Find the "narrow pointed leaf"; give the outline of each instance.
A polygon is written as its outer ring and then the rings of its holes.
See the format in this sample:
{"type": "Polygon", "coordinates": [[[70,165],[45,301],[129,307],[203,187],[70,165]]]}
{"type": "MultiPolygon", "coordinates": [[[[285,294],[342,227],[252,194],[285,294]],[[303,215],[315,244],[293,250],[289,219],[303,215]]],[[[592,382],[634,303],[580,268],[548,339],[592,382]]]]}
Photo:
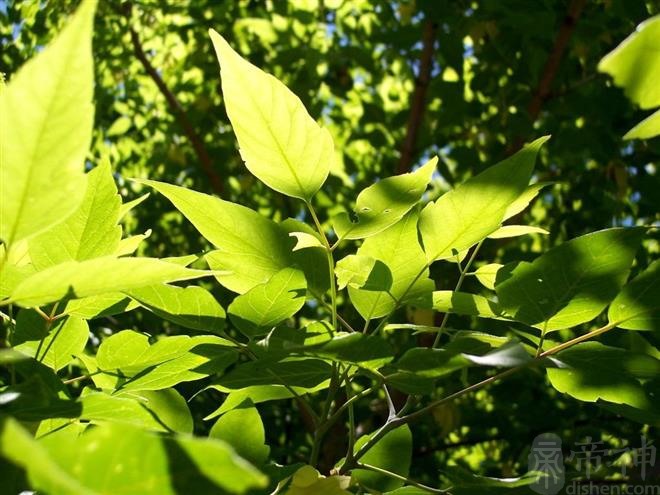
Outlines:
{"type": "Polygon", "coordinates": [[[442,196],[436,201],[426,206],[420,214],[419,228],[426,255],[429,262],[452,257],[484,239],[499,228],[507,211],[527,189],[539,149],[548,138],[542,137],[524,147],[521,151],[472,178],[442,196]]]}

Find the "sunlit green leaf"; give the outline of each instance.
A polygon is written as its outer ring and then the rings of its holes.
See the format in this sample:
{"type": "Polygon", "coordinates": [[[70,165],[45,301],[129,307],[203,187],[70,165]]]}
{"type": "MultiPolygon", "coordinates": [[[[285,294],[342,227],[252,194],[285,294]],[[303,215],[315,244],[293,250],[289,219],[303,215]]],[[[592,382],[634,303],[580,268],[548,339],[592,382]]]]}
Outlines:
{"type": "Polygon", "coordinates": [[[295,314],[303,305],[305,301],[306,281],[302,272],[294,268],[286,268],[273,276],[268,282],[254,287],[244,294],[237,296],[228,308],[228,312],[232,323],[243,333],[249,337],[264,335],[276,325],[295,314]]]}
{"type": "Polygon", "coordinates": [[[142,181],[167,197],[182,214],[188,218],[202,235],[219,249],[207,254],[205,258],[213,270],[228,271],[215,276],[227,289],[243,294],[256,285],[267,282],[278,271],[291,265],[292,261],[291,248],[295,242],[275,223],[248,208],[207,195],[180,187],[153,181],[142,181]]]}
{"type": "Polygon", "coordinates": [[[248,404],[232,410],[224,414],[218,419],[209,432],[209,437],[221,439],[231,445],[240,456],[257,465],[263,464],[267,459],[270,449],[265,443],[265,433],[264,426],[258,411],[252,404],[248,404]]]}
{"type": "Polygon", "coordinates": [[[95,2],[86,0],[51,44],[24,65],[12,79],[4,91],[0,90],[0,182],[0,238],[8,245],[38,233],[63,220],[79,206],[85,191],[84,172],[84,160],[90,144],[94,112],[92,102],[93,93],[92,26],[95,2]]]}
{"type": "Polygon", "coordinates": [[[300,99],[274,77],[265,73],[238,55],[218,33],[211,29],[210,33],[220,65],[222,85],[225,107],[238,140],[242,157],[248,169],[268,186],[281,193],[309,201],[325,181],[334,157],[334,145],[329,132],[318,125],[308,114],[300,99]]]}
{"type": "Polygon", "coordinates": [[[429,262],[449,258],[482,240],[497,230],[504,219],[507,211],[526,190],[530,179],[538,151],[548,137],[542,137],[524,147],[521,151],[461,184],[424,208],[420,215],[419,227],[425,253],[429,262]]]}
{"type": "Polygon", "coordinates": [[[608,313],[610,323],[620,322],[617,327],[632,330],[660,330],[660,260],[656,260],[643,272],[626,285],[611,303],[608,313]]]}
{"type": "MultiPolygon", "coordinates": [[[[403,477],[408,477],[412,459],[412,434],[407,424],[389,432],[361,458],[361,462],[395,473],[403,477]]],[[[379,492],[390,490],[403,486],[404,482],[382,474],[361,469],[353,470],[353,476],[359,484],[371,490],[375,490],[379,492]]],[[[368,436],[363,436],[358,439],[355,446],[356,452],[368,440],[368,436]]]]}
{"type": "Polygon", "coordinates": [[[566,242],[548,251],[531,262],[512,263],[504,266],[497,272],[496,289],[500,306],[507,315],[521,322],[538,327],[544,332],[567,328],[590,321],[602,312],[623,285],[627,277],[636,251],[645,232],[644,228],[614,228],[585,235],[566,242]]]}
{"type": "Polygon", "coordinates": [[[355,209],[356,220],[354,223],[347,213],[338,214],[333,219],[334,228],[339,239],[359,239],[371,236],[386,229],[400,220],[421,198],[426,189],[437,164],[437,157],[430,160],[423,166],[413,172],[383,179],[363,190],[357,197],[355,209]]]}

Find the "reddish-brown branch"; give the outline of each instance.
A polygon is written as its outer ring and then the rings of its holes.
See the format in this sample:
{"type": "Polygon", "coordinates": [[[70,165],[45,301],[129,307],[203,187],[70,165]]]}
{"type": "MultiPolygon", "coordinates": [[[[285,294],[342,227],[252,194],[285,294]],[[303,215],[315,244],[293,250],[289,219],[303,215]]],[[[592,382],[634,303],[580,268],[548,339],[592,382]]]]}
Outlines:
{"type": "Polygon", "coordinates": [[[426,103],[426,94],[430,82],[433,65],[433,59],[434,45],[436,34],[436,24],[430,20],[427,20],[424,25],[422,38],[423,42],[418,76],[415,82],[415,88],[411,100],[410,112],[407,125],[405,138],[402,144],[400,158],[395,171],[397,175],[408,171],[412,163],[414,155],[417,138],[423,119],[426,103]]]}
{"type": "MultiPolygon", "coordinates": [[[[552,86],[558,72],[567,47],[578,21],[588,0],[571,0],[566,14],[558,31],[552,48],[545,63],[538,83],[526,108],[531,122],[536,121],[545,102],[552,94],[552,86]]],[[[525,138],[519,135],[512,143],[508,150],[509,154],[519,150],[524,142],[525,138]]]]}
{"type": "Polygon", "coordinates": [[[209,180],[213,191],[220,195],[223,193],[223,183],[221,178],[217,173],[209,154],[201,138],[197,133],[191,123],[185,110],[154,67],[145,53],[140,39],[138,33],[130,26],[131,18],[130,20],[131,13],[130,4],[125,4],[123,12],[127,19],[129,24],[129,32],[135,56],[140,61],[148,75],[149,75],[167,101],[177,120],[191,144],[197,156],[203,171],[209,180]]]}

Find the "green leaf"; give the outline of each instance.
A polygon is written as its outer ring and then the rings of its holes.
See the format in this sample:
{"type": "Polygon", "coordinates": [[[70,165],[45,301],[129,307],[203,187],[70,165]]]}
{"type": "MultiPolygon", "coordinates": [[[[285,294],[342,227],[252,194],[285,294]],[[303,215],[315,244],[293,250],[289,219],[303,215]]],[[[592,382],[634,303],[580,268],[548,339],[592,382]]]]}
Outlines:
{"type": "MultiPolygon", "coordinates": [[[[327,255],[325,247],[322,247],[310,245],[302,249],[293,249],[291,264],[303,271],[307,282],[308,293],[318,298],[329,290],[331,279],[329,272],[327,255]]],[[[318,234],[314,229],[307,224],[294,219],[288,218],[281,222],[279,226],[288,233],[289,237],[293,233],[303,234],[317,238],[318,234]]]]}
{"type": "Polygon", "coordinates": [[[130,211],[143,202],[149,197],[150,193],[146,193],[136,198],[127,202],[121,204],[119,214],[119,219],[123,219],[130,211]]]}
{"type": "Polygon", "coordinates": [[[334,157],[334,145],[329,132],[321,127],[310,117],[300,99],[273,76],[265,73],[238,55],[218,33],[211,30],[210,35],[220,64],[223,96],[226,110],[239,143],[241,155],[251,173],[273,189],[284,194],[309,201],[325,181],[334,157]]]}
{"type": "Polygon", "coordinates": [[[439,312],[446,313],[453,313],[462,315],[496,319],[504,319],[505,317],[501,308],[497,303],[482,296],[463,292],[444,290],[446,291],[433,291],[433,309],[439,312]]]}
{"type": "MultiPolygon", "coordinates": [[[[409,475],[412,457],[412,434],[407,424],[389,432],[380,439],[361,459],[362,463],[374,466],[397,474],[404,477],[409,475]]],[[[362,487],[380,492],[396,489],[404,485],[402,481],[371,471],[356,468],[353,472],[353,477],[362,487]]],[[[361,446],[368,441],[368,435],[359,438],[355,445],[355,451],[358,451],[361,446]]]]}
{"type": "Polygon", "coordinates": [[[616,325],[622,329],[636,330],[651,330],[660,331],[660,260],[656,260],[644,271],[627,284],[611,303],[608,313],[609,323],[622,322],[616,325]]]}
{"type": "Polygon", "coordinates": [[[92,392],[84,393],[79,400],[82,407],[79,418],[97,424],[108,422],[120,423],[154,431],[168,432],[193,433],[193,421],[185,399],[174,389],[163,390],[134,392],[130,395],[117,396],[108,394],[104,392],[92,392]]]}
{"type": "Polygon", "coordinates": [[[660,105],[660,87],[657,82],[660,78],[660,60],[657,55],[660,48],[660,15],[642,22],[633,33],[616,48],[602,59],[598,66],[598,71],[610,74],[613,78],[616,85],[623,87],[626,95],[643,109],[653,108],[660,105]]]}
{"type": "Polygon", "coordinates": [[[16,320],[16,328],[12,341],[14,349],[33,357],[54,370],[59,371],[73,361],[75,356],[84,350],[89,336],[89,329],[87,323],[80,318],[70,317],[59,319],[50,327],[40,315],[31,310],[22,310],[16,320]]]}
{"type": "Polygon", "coordinates": [[[96,491],[86,488],[76,475],[67,470],[67,466],[60,465],[57,459],[53,456],[22,427],[19,422],[10,417],[0,416],[0,455],[28,472],[32,487],[42,490],[47,493],[65,493],[73,495],[97,495],[96,491]]]}
{"type": "Polygon", "coordinates": [[[438,158],[434,157],[424,165],[413,172],[383,179],[361,191],[356,200],[355,213],[357,221],[353,222],[347,213],[341,213],[332,218],[335,231],[339,239],[362,239],[373,235],[384,230],[398,222],[421,198],[427,187],[436,168],[438,158]]]}
{"type": "Polygon", "coordinates": [[[265,443],[265,432],[263,423],[257,409],[250,402],[226,413],[220,417],[210,430],[209,437],[221,439],[233,447],[237,454],[256,465],[264,464],[268,457],[270,449],[265,443]]]}
{"type": "Polygon", "coordinates": [[[121,293],[107,293],[102,295],[86,297],[85,298],[69,300],[61,311],[61,314],[79,317],[86,319],[91,319],[105,317],[127,312],[140,307],[139,303],[135,302],[121,293]]]}
{"type": "Polygon", "coordinates": [[[268,282],[254,287],[244,294],[237,296],[228,308],[229,317],[234,325],[244,334],[250,338],[268,333],[272,328],[298,312],[304,304],[307,284],[302,272],[294,268],[285,268],[274,275],[268,282]]]}
{"type": "Polygon", "coordinates": [[[386,291],[390,289],[392,285],[392,274],[384,263],[369,256],[361,255],[349,255],[338,261],[335,266],[335,272],[337,279],[338,291],[349,285],[354,288],[358,289],[378,291],[386,291]]]}
{"type": "Polygon", "coordinates": [[[118,225],[120,201],[109,164],[107,161],[86,174],[86,192],[81,204],[65,221],[31,239],[29,243],[30,260],[39,271],[51,266],[68,261],[81,261],[114,254],[119,245],[123,229],[118,225]]]}
{"type": "Polygon", "coordinates": [[[153,258],[124,258],[104,257],[79,262],[72,261],[53,266],[45,270],[38,272],[21,282],[12,293],[9,302],[28,307],[43,305],[47,303],[59,301],[65,297],[79,298],[120,291],[126,291],[156,284],[184,280],[188,280],[208,276],[211,272],[200,270],[194,270],[153,258]]]}
{"type": "Polygon", "coordinates": [[[460,185],[426,206],[420,214],[419,229],[428,262],[452,257],[487,237],[499,228],[507,211],[527,189],[539,149],[549,137],[544,137],[536,140],[511,157],[491,167],[460,185]]]}
{"type": "Polygon", "coordinates": [[[197,380],[222,371],[236,360],[237,354],[231,343],[218,337],[208,335],[195,337],[181,336],[163,337],[151,346],[147,336],[130,330],[125,330],[113,335],[105,340],[99,348],[96,358],[96,369],[90,367],[91,361],[87,360],[86,364],[90,373],[94,373],[93,380],[100,388],[111,388],[124,390],[158,390],[168,388],[182,382],[197,380]]]}
{"type": "Polygon", "coordinates": [[[219,379],[215,383],[228,389],[234,390],[257,385],[287,385],[293,387],[313,388],[330,378],[332,367],[327,362],[317,359],[298,359],[276,362],[265,360],[254,361],[241,364],[219,379]]]}
{"type": "Polygon", "coordinates": [[[498,263],[491,263],[484,265],[480,266],[474,273],[479,282],[487,288],[491,290],[495,290],[495,284],[497,273],[503,265],[498,263]]]}
{"type": "Polygon", "coordinates": [[[533,226],[521,225],[506,225],[501,227],[494,232],[487,236],[491,239],[497,239],[515,237],[534,233],[545,234],[550,234],[547,230],[537,227],[533,226]]]}
{"type": "Polygon", "coordinates": [[[142,242],[151,235],[152,231],[149,228],[145,233],[141,234],[134,235],[120,240],[118,245],[116,249],[113,254],[116,256],[124,256],[131,255],[135,253],[142,242]]]}
{"type": "Polygon", "coordinates": [[[2,118],[0,134],[0,239],[8,246],[42,231],[62,221],[78,207],[84,194],[84,160],[90,144],[94,111],[92,103],[93,89],[92,28],[95,2],[85,1],[53,42],[21,68],[4,90],[0,90],[0,114],[2,118]]]}
{"type": "Polygon", "coordinates": [[[293,352],[300,352],[304,354],[326,358],[341,362],[354,364],[363,367],[376,369],[391,361],[394,355],[394,351],[387,341],[375,335],[370,336],[360,333],[346,333],[338,332],[325,342],[314,345],[305,345],[300,348],[293,346],[288,349],[293,352]]]}
{"type": "Polygon", "coordinates": [[[152,187],[167,197],[182,214],[195,226],[198,231],[218,249],[204,256],[212,269],[228,272],[215,276],[222,285],[235,292],[243,294],[255,286],[266,282],[276,273],[292,264],[291,247],[295,242],[274,222],[245,207],[207,195],[176,186],[154,181],[138,181],[152,187]]]}
{"type": "Polygon", "coordinates": [[[548,369],[548,377],[553,387],[581,401],[594,402],[601,400],[617,404],[623,404],[642,410],[653,408],[653,399],[647,395],[639,380],[657,377],[660,372],[660,361],[650,356],[604,345],[598,342],[583,342],[559,353],[553,359],[558,367],[548,369]]]}
{"type": "MultiPolygon", "coordinates": [[[[87,430],[80,436],[65,429],[44,437],[39,443],[44,446],[56,464],[71,474],[92,493],[110,493],[118,495],[135,495],[149,493],[172,495],[179,493],[213,493],[223,491],[234,493],[246,493],[250,488],[265,488],[267,479],[247,462],[234,453],[230,446],[219,440],[180,435],[165,437],[135,428],[117,424],[108,424],[87,430]],[[109,472],[122,474],[119,476],[108,476],[109,472]]],[[[37,488],[43,486],[40,480],[35,480],[37,488]]],[[[29,456],[29,451],[21,454],[29,456]]]]}
{"type": "Polygon", "coordinates": [[[660,110],[658,110],[640,122],[626,133],[623,138],[627,140],[632,139],[648,139],[660,135],[660,110]]]}
{"type": "Polygon", "coordinates": [[[506,220],[522,212],[536,197],[543,188],[552,184],[549,182],[540,182],[528,186],[519,197],[514,200],[505,211],[503,220],[506,220]]]}
{"type": "Polygon", "coordinates": [[[163,284],[161,285],[153,285],[124,292],[144,307],[162,318],[187,328],[216,333],[222,331],[225,325],[226,313],[210,292],[200,286],[189,286],[185,288],[163,284]]]}
{"type": "Polygon", "coordinates": [[[433,282],[428,278],[428,271],[422,250],[417,238],[417,213],[412,211],[399,222],[382,232],[366,239],[363,244],[358,250],[357,254],[375,259],[383,263],[389,269],[392,279],[390,291],[371,291],[349,287],[348,290],[351,301],[362,317],[366,319],[379,318],[387,315],[399,305],[428,295],[429,299],[434,286],[433,282]]]}
{"type": "Polygon", "coordinates": [[[286,495],[349,495],[352,493],[346,490],[350,484],[351,478],[347,476],[334,475],[327,477],[320,474],[316,469],[309,465],[305,465],[298,469],[291,478],[291,482],[286,492],[286,495]]]}
{"type": "Polygon", "coordinates": [[[645,228],[614,228],[591,233],[568,241],[548,251],[530,263],[526,262],[507,264],[498,271],[496,285],[499,304],[506,314],[516,320],[539,328],[544,332],[568,328],[590,321],[603,311],[625,282],[636,251],[645,232],[645,228]]]}

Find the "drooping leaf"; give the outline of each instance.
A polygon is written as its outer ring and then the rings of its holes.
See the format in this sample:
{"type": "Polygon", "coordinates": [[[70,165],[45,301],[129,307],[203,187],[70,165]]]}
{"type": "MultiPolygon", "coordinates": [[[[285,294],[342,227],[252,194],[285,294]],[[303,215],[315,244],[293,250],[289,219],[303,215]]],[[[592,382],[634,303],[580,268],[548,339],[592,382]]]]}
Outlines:
{"type": "Polygon", "coordinates": [[[224,310],[209,291],[199,286],[189,286],[184,288],[165,284],[159,284],[131,290],[124,292],[140,304],[162,318],[173,322],[184,327],[214,333],[220,332],[224,328],[226,315],[224,310]]]}
{"type": "Polygon", "coordinates": [[[36,234],[63,220],[79,206],[84,194],[84,159],[90,144],[94,112],[92,102],[93,93],[92,22],[95,6],[94,1],[85,1],[53,42],[21,68],[0,95],[0,114],[2,118],[0,130],[0,238],[8,247],[20,240],[36,234]]]}
{"type": "Polygon", "coordinates": [[[445,194],[436,201],[427,205],[420,214],[419,228],[426,257],[429,262],[452,257],[487,237],[499,228],[509,207],[524,193],[530,180],[536,157],[541,146],[548,138],[544,137],[536,140],[511,157],[491,167],[445,194]]]}
{"type": "MultiPolygon", "coordinates": [[[[412,458],[412,434],[407,424],[389,432],[360,459],[362,463],[378,467],[397,474],[403,477],[408,477],[412,458]]],[[[361,469],[353,470],[353,476],[360,485],[370,490],[381,492],[397,489],[403,485],[403,481],[386,476],[380,473],[361,469]]],[[[356,452],[369,439],[366,435],[359,438],[355,445],[356,452]]]]}
{"type": "Polygon", "coordinates": [[[87,323],[80,318],[70,317],[59,319],[50,326],[39,314],[32,310],[22,310],[16,320],[16,330],[13,336],[12,344],[15,349],[32,357],[58,372],[74,360],[74,356],[82,352],[89,338],[89,329],[87,323]]]}
{"type": "Polygon", "coordinates": [[[295,243],[277,224],[248,208],[207,195],[176,186],[154,181],[139,181],[152,187],[168,198],[174,205],[196,228],[203,236],[219,249],[204,256],[212,269],[228,272],[216,275],[219,282],[230,290],[242,294],[258,284],[264,283],[280,270],[292,264],[291,246],[295,243]]]}
{"type": "Polygon", "coordinates": [[[238,55],[218,33],[211,29],[210,34],[220,65],[223,95],[226,110],[239,143],[241,155],[251,173],[273,189],[284,194],[309,201],[325,181],[334,157],[334,145],[329,132],[318,125],[308,114],[300,99],[273,76],[265,73],[238,55]]]}
{"type": "Polygon", "coordinates": [[[86,191],[82,201],[76,210],[63,222],[35,237],[29,240],[30,259],[39,271],[51,266],[68,261],[81,261],[114,254],[119,244],[122,232],[121,228],[118,224],[121,201],[112,175],[109,162],[105,161],[86,175],[86,191]]]}
{"type": "Polygon", "coordinates": [[[548,377],[552,385],[558,390],[582,401],[591,402],[602,400],[617,404],[624,404],[641,410],[652,409],[653,399],[647,395],[639,380],[656,377],[660,374],[660,361],[648,355],[613,347],[609,347],[597,342],[584,342],[556,354],[556,368],[548,368],[548,377]]]}
{"type": "Polygon", "coordinates": [[[231,445],[239,455],[256,465],[261,465],[267,460],[270,449],[265,443],[265,433],[264,426],[258,411],[250,402],[222,415],[213,426],[209,433],[209,437],[221,439],[231,445]]]}
{"type": "Polygon", "coordinates": [[[156,284],[199,278],[210,275],[208,271],[191,269],[153,258],[124,258],[104,257],[79,262],[73,261],[62,263],[36,273],[20,283],[12,293],[9,301],[26,307],[38,306],[58,301],[66,297],[79,298],[135,289],[156,284]]]}
{"type": "Polygon", "coordinates": [[[627,140],[632,139],[648,139],[660,135],[660,109],[647,117],[636,125],[625,134],[622,138],[627,140]]]}
{"type": "Polygon", "coordinates": [[[250,338],[268,333],[273,327],[295,314],[303,305],[305,301],[306,281],[302,272],[294,268],[285,268],[276,274],[265,283],[254,287],[244,294],[237,296],[227,309],[232,323],[244,334],[250,338]]]}
{"type": "Polygon", "coordinates": [[[417,222],[418,216],[416,212],[411,212],[399,222],[377,235],[367,238],[363,244],[358,250],[357,255],[370,257],[381,262],[389,269],[392,279],[391,288],[387,291],[372,291],[353,288],[349,286],[348,290],[351,301],[362,317],[366,319],[377,318],[387,315],[398,305],[428,295],[429,299],[434,286],[433,282],[428,277],[428,269],[417,236],[417,222]]]}
{"type": "Polygon", "coordinates": [[[357,219],[354,223],[346,212],[333,216],[333,223],[338,239],[361,239],[377,234],[398,222],[421,198],[427,187],[436,168],[438,158],[434,157],[421,167],[413,172],[383,179],[363,190],[357,197],[355,209],[357,219]]]}
{"type": "Polygon", "coordinates": [[[603,311],[625,282],[636,251],[645,232],[644,228],[614,228],[591,233],[568,241],[546,252],[531,262],[513,263],[506,265],[498,271],[496,285],[499,304],[506,314],[516,320],[540,328],[545,332],[567,328],[590,321],[603,311]]]}
{"type": "Polygon", "coordinates": [[[609,307],[608,316],[610,323],[620,322],[617,327],[632,330],[660,330],[660,260],[656,260],[644,271],[627,284],[615,298],[609,307]]]}
{"type": "Polygon", "coordinates": [[[293,352],[300,352],[307,355],[322,357],[345,363],[349,363],[368,368],[378,368],[392,360],[394,351],[386,340],[374,335],[369,336],[361,333],[339,333],[334,334],[328,341],[314,345],[303,345],[301,349],[294,346],[289,349],[293,352]]]}
{"type": "MultiPolygon", "coordinates": [[[[308,293],[317,297],[327,292],[330,288],[331,276],[329,271],[327,254],[325,247],[311,245],[303,249],[293,250],[291,263],[304,272],[307,283],[308,293]]],[[[287,232],[290,237],[292,232],[308,235],[318,239],[318,233],[306,223],[293,219],[287,218],[278,225],[287,232]]]]}

